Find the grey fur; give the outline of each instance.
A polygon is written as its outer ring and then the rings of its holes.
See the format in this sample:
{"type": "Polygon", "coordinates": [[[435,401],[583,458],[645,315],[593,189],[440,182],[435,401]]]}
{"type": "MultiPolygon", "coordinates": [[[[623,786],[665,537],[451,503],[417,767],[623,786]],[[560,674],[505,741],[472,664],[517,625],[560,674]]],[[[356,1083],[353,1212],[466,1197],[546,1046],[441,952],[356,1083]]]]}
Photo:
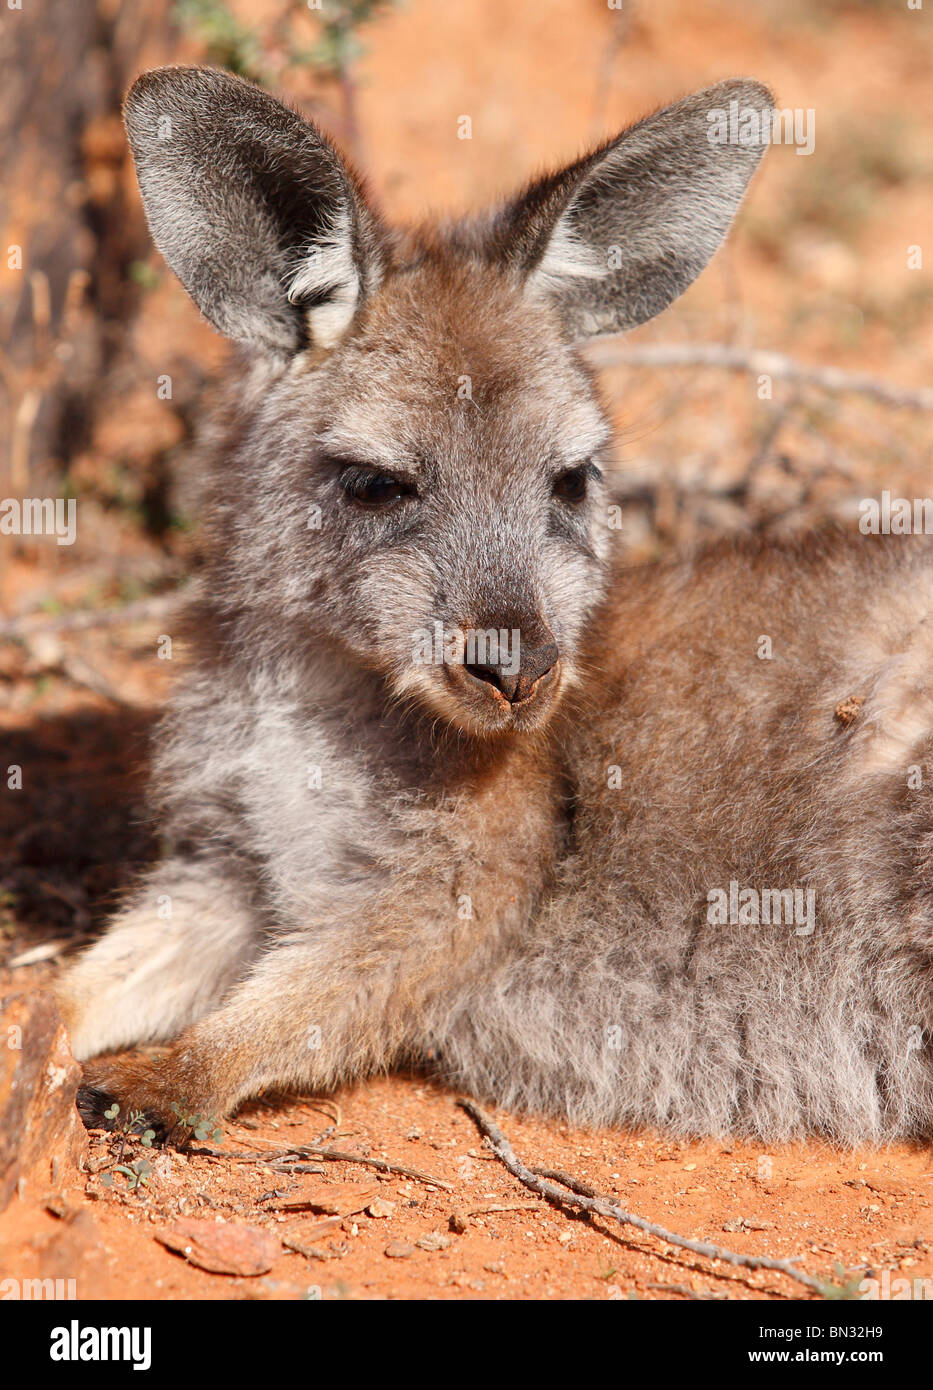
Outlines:
{"type": "Polygon", "coordinates": [[[176,846],[105,935],[66,975],[60,993],[79,1057],[154,1039],[173,1044],[163,1059],[144,1054],[88,1063],[89,1109],[110,1097],[168,1120],[172,1100],[221,1113],[265,1085],[322,1087],[412,1060],[485,1098],[593,1124],[658,1123],[680,1133],[744,1133],[775,1140],[816,1132],[843,1143],[930,1134],[933,1118],[933,914],[929,873],[933,802],[908,780],[933,750],[933,562],[924,544],[829,535],[804,546],[728,544],[676,564],[627,570],[611,553],[604,487],[595,473],[578,501],[561,489],[609,443],[608,426],[573,339],[658,313],[702,267],[725,231],[760,152],[698,145],[705,112],[734,98],[761,106],[762,88],[729,82],[662,112],[577,164],[537,182],[495,217],[442,229],[385,231],[319,135],[245,84],[216,73],[172,69],[141,79],[127,107],[153,234],[207,314],[264,351],[239,386],[211,467],[207,566],[192,616],[199,651],[165,721],[156,768],[166,832],[176,846]],[[334,197],[348,213],[360,296],[330,352],[299,329],[287,299],[292,253],[335,222],[334,197]],[[417,665],[412,642],[438,621],[446,628],[518,629],[538,651],[556,642],[560,659],[520,703],[462,664],[417,665]],[[814,930],[709,921],[708,895],[734,881],[747,889],[813,892],[814,930]],[[169,159],[141,133],[155,92],[160,106],[199,113],[169,159]],[[350,500],[362,465],[400,475],[410,492],[384,511],[350,500]],[[256,117],[282,171],[285,210],[268,181],[258,193],[242,133],[256,117]],[[216,249],[197,233],[205,200],[230,243],[216,249]],[[627,247],[618,271],[602,274],[608,236],[627,247]],[[833,713],[851,695],[863,701],[849,726],[833,713]]]}
{"type": "MultiPolygon", "coordinates": [[[[331,240],[335,226],[346,223],[347,255],[364,287],[378,282],[377,230],[354,177],[324,136],[295,113],[246,82],[210,69],[167,68],[146,73],[134,84],[125,104],[125,120],[138,171],[140,187],[153,236],[174,271],[211,323],[233,339],[255,343],[271,351],[290,352],[307,343],[307,320],[301,300],[283,293],[309,255],[331,240]]],[[[320,292],[341,288],[324,280],[320,292]]]]}

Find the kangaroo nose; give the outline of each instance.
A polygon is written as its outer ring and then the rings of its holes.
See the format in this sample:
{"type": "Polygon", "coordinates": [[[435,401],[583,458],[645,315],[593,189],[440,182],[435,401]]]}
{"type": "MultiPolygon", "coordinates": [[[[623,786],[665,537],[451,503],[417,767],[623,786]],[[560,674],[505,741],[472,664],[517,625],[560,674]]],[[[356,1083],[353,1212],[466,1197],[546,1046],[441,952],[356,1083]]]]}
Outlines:
{"type": "Polygon", "coordinates": [[[553,668],[559,658],[559,650],[550,632],[545,629],[547,640],[540,640],[546,635],[542,633],[537,645],[531,646],[519,639],[517,652],[513,650],[510,660],[499,660],[482,664],[466,664],[466,670],[474,677],[485,681],[500,691],[511,704],[518,704],[530,695],[535,684],[553,668]]]}

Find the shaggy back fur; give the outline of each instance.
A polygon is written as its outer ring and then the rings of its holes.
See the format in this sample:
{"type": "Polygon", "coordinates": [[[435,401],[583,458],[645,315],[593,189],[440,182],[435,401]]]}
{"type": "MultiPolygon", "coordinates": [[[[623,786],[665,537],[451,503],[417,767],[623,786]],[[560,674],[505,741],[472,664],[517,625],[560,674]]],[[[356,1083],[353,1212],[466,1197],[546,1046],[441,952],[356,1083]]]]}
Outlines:
{"type": "Polygon", "coordinates": [[[815,1131],[843,1143],[928,1133],[932,1122],[930,854],[933,808],[922,777],[933,736],[933,565],[905,540],[827,537],[800,547],[728,544],[679,564],[625,570],[613,554],[600,461],[610,430],[577,345],[584,336],[628,328],[658,313],[699,274],[727,230],[762,148],[710,142],[710,113],[771,102],[757,83],[727,82],[657,113],[485,218],[445,227],[387,230],[340,156],[311,124],[251,86],[213,70],[165,69],[141,77],[127,99],[127,124],[154,239],[206,316],[250,353],[212,457],[207,565],[191,615],[198,653],[166,719],[157,757],[157,786],[172,850],[97,944],[67,973],[60,992],[79,1057],[158,1040],[170,1048],[89,1064],[85,1109],[96,1114],[112,1098],[170,1124],[172,1103],[219,1115],[263,1086],[329,1087],[372,1070],[415,1061],[487,1099],[596,1124],[656,1123],[682,1133],[745,1133],[776,1140],[815,1131]]]}

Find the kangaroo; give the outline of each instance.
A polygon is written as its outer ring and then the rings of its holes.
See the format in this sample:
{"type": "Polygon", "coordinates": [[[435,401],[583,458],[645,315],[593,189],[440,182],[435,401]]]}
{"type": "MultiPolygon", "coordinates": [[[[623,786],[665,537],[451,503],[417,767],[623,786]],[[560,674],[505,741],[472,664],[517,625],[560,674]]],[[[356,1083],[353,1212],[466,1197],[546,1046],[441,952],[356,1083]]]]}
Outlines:
{"type": "Polygon", "coordinates": [[[208,470],[207,559],[188,618],[196,650],[158,738],[154,780],[169,849],[101,938],[63,976],[59,994],[77,1058],[87,1061],[82,1111],[91,1123],[113,1099],[170,1130],[174,1105],[219,1118],[267,1086],[323,1090],[393,1066],[419,1066],[482,1099],[579,1123],[780,1140],[816,1133],[840,1145],[929,1135],[933,1125],[933,559],[921,541],[828,532],[801,542],[723,541],[676,562],[628,566],[616,551],[604,471],[612,436],[581,341],[629,329],[657,315],[695,279],[724,238],[764,147],[709,139],[722,110],[771,107],[769,91],[751,80],[727,81],[660,110],[483,217],[417,229],[387,228],[352,170],[314,125],[250,84],[216,70],[168,67],[142,75],[128,94],[125,117],[153,239],[205,317],[243,349],[244,367],[220,420],[208,470]]]}

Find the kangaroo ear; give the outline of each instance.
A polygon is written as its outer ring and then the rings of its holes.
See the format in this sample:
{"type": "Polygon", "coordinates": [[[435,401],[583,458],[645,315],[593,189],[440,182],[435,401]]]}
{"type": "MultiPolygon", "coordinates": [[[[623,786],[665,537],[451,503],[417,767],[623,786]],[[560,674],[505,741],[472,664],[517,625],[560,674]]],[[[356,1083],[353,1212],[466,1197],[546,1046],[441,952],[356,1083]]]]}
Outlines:
{"type": "MultiPolygon", "coordinates": [[[[568,167],[532,184],[493,224],[493,255],[519,272],[529,295],[556,303],[571,333],[577,338],[628,330],[660,313],[694,281],[723,240],[766,145],[770,123],[759,142],[757,120],[750,124],[755,144],[719,143],[732,103],[770,114],[774,100],[766,87],[748,79],[724,82],[685,99],[639,122],[599,149],[568,167]]],[[[743,122],[743,136],[748,136],[749,122],[743,122]]]]}
{"type": "Polygon", "coordinates": [[[156,245],[207,319],[225,335],[279,353],[292,353],[310,344],[330,347],[344,334],[362,298],[380,278],[380,230],[354,177],[325,137],[295,112],[243,80],[217,70],[179,67],[151,70],[136,80],[125,101],[124,116],[149,225],[156,245]]]}

